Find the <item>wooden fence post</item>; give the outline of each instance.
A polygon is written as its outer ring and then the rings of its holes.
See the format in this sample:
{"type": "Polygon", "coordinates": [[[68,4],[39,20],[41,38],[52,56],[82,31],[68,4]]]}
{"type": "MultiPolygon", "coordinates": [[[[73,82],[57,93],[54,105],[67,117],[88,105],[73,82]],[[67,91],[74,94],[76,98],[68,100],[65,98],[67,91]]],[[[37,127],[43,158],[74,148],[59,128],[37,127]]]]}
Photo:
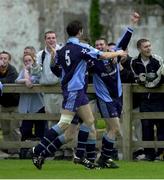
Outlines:
{"type": "Polygon", "coordinates": [[[130,84],[123,84],[123,114],[122,119],[123,117],[122,129],[123,137],[122,142],[123,158],[125,160],[131,160],[132,158],[132,121],[132,94],[131,89],[132,91],[132,85],[130,84]]]}

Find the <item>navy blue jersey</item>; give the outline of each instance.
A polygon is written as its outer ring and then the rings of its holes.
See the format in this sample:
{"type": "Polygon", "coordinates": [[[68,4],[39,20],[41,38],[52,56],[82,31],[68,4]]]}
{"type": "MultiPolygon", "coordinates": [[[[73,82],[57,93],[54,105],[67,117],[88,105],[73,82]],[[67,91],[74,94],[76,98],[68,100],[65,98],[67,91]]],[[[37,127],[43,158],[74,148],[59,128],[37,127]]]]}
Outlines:
{"type": "MultiPolygon", "coordinates": [[[[99,97],[106,102],[110,102],[114,101],[111,99],[119,97],[122,95],[122,87],[121,83],[120,74],[119,64],[113,64],[110,58],[109,60],[99,61],[93,61],[91,66],[94,73],[93,76],[93,82],[96,94],[99,97]]],[[[131,37],[133,31],[131,30],[133,29],[127,28],[126,32],[122,35],[117,44],[115,50],[122,49],[126,49],[131,37]]]]}
{"type": "Polygon", "coordinates": [[[88,45],[89,44],[81,43],[80,44],[79,39],[72,37],[73,38],[69,38],[66,44],[62,49],[58,50],[56,56],[55,60],[56,64],[61,66],[62,70],[61,84],[63,90],[72,91],[79,90],[85,88],[87,83],[85,80],[88,78],[86,78],[87,70],[87,61],[92,58],[97,59],[103,52],[100,51],[88,45]]]}

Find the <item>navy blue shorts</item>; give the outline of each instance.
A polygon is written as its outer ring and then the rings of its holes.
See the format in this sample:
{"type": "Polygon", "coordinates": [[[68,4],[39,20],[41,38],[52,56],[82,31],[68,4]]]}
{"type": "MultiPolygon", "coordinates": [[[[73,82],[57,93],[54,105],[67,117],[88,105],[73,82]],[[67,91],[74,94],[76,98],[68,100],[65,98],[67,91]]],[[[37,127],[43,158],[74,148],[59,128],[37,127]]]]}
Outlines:
{"type": "Polygon", "coordinates": [[[79,107],[85,105],[89,103],[89,100],[86,94],[86,90],[82,89],[80,90],[68,92],[69,91],[63,91],[63,101],[62,108],[66,110],[68,110],[72,112],[76,112],[79,107]]]}
{"type": "Polygon", "coordinates": [[[122,99],[123,98],[119,97],[115,99],[114,98],[112,102],[106,102],[101,99],[102,98],[97,97],[97,105],[98,107],[102,118],[112,118],[119,117],[119,119],[122,111],[122,99]]]}

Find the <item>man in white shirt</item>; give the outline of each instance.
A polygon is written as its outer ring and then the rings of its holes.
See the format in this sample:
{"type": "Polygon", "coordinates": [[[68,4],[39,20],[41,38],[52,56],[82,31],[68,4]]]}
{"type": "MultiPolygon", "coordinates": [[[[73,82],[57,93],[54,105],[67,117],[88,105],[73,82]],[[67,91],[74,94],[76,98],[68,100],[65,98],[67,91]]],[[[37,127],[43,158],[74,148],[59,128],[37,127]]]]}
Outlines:
{"type": "MultiPolygon", "coordinates": [[[[60,47],[61,46],[57,45],[56,35],[54,31],[49,31],[45,33],[45,49],[38,52],[37,55],[37,63],[41,64],[42,68],[41,76],[40,80],[40,84],[53,85],[59,82],[59,78],[53,74],[50,68],[51,58],[51,48],[49,47],[54,47],[55,50],[59,49],[60,47]]],[[[53,113],[57,114],[61,112],[60,111],[62,100],[62,95],[58,94],[44,94],[45,110],[49,113],[53,113]]]]}

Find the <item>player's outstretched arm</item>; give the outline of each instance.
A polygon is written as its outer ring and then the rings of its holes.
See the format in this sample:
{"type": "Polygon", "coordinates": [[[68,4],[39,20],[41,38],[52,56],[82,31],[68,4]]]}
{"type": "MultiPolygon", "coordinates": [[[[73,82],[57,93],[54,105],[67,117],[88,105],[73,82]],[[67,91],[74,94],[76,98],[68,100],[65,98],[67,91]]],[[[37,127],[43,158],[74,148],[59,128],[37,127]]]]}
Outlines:
{"type": "Polygon", "coordinates": [[[127,55],[127,52],[122,50],[117,50],[119,51],[111,52],[103,52],[103,53],[100,57],[100,59],[107,59],[114,58],[118,56],[122,56],[120,57],[127,55]]]}

